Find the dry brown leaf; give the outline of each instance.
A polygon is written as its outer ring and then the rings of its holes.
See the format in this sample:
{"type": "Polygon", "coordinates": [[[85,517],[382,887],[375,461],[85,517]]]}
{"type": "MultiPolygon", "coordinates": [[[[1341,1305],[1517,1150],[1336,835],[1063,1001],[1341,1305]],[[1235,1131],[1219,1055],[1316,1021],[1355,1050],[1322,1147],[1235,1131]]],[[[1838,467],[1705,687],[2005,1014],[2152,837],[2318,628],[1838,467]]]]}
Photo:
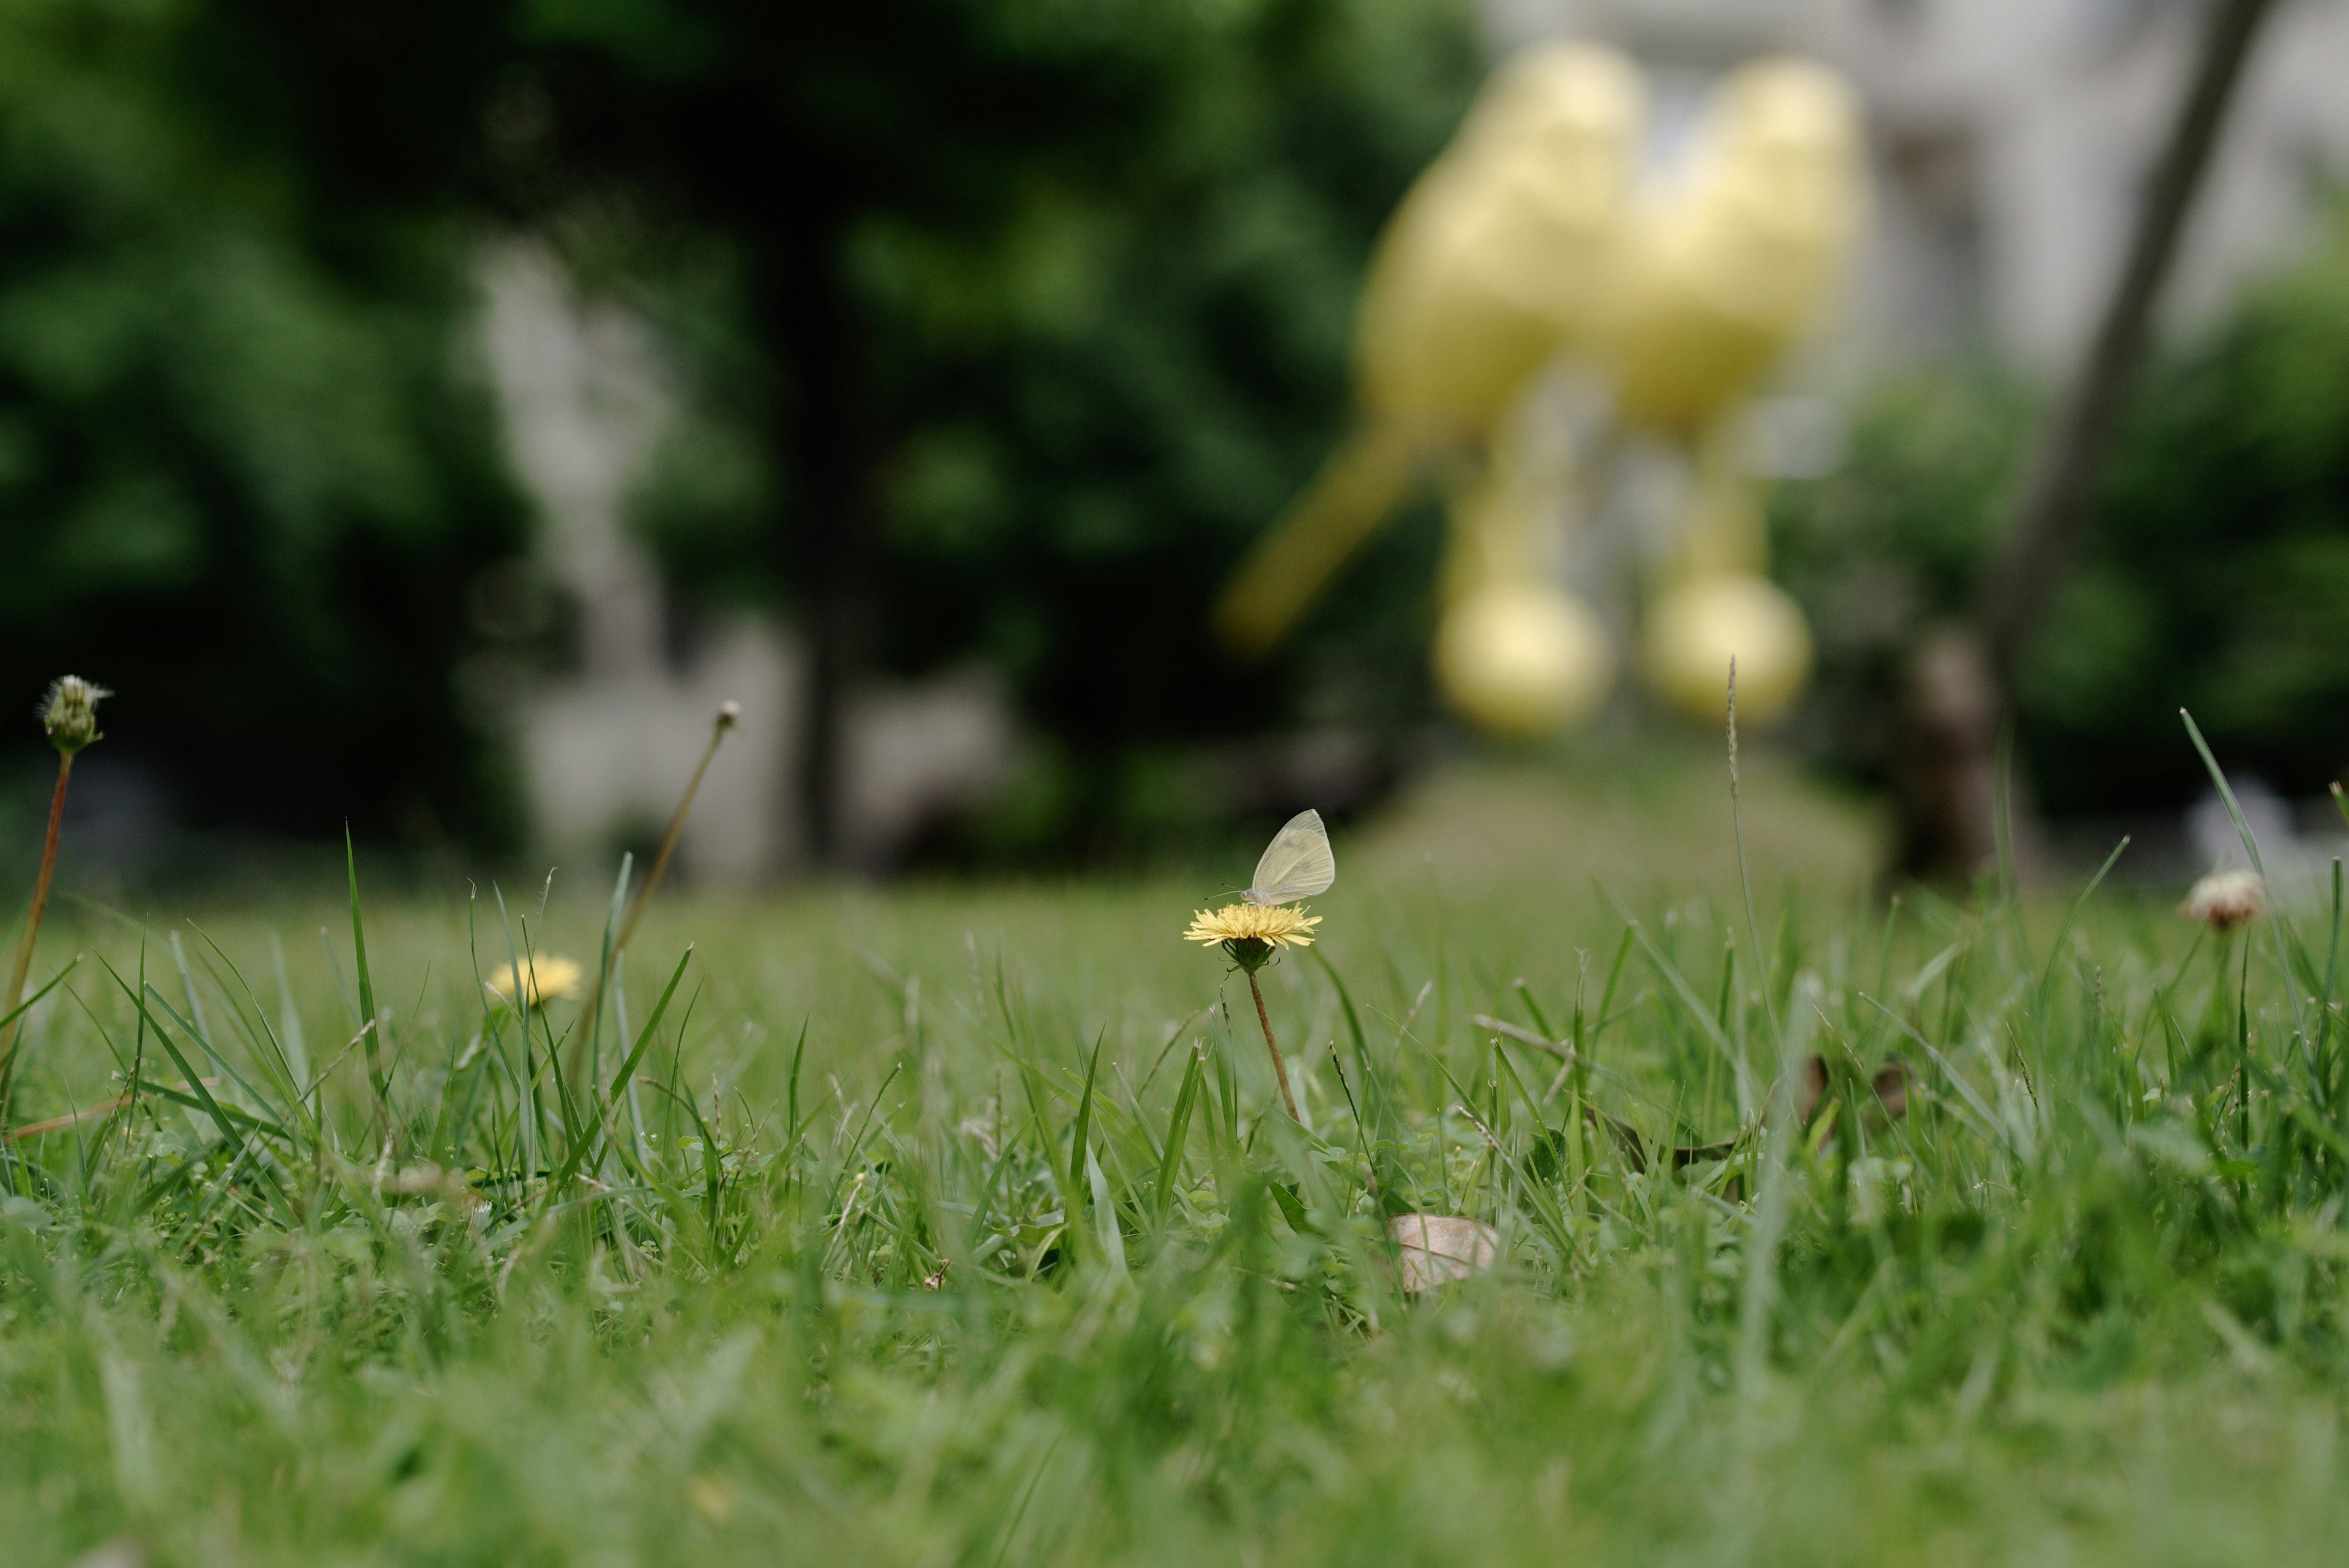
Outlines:
{"type": "Polygon", "coordinates": [[[1405,1292],[1422,1292],[1492,1266],[1498,1254],[1499,1233],[1490,1226],[1461,1217],[1408,1213],[1389,1219],[1388,1237],[1398,1245],[1399,1279],[1405,1292]]]}

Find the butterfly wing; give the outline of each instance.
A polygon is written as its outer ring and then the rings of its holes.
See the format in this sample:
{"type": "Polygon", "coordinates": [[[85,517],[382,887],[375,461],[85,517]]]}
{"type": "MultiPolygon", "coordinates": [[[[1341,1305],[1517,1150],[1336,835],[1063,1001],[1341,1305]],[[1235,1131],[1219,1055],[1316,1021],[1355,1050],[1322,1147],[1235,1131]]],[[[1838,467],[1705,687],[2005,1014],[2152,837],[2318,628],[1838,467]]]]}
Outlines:
{"type": "Polygon", "coordinates": [[[1309,809],[1295,816],[1280,829],[1258,862],[1247,899],[1259,905],[1281,904],[1319,895],[1333,885],[1335,878],[1334,861],[1324,826],[1317,811],[1309,809]]]}

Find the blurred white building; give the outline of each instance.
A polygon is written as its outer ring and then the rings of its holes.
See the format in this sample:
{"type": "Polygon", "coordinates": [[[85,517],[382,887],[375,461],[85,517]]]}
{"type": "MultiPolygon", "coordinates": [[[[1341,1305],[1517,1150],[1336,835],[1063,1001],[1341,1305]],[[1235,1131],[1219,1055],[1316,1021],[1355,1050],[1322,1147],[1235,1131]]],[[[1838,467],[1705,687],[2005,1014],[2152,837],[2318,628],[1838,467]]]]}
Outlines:
{"type": "MultiPolygon", "coordinates": [[[[1754,53],[1791,48],[1831,62],[1850,76],[1868,106],[1876,165],[1875,227],[1846,330],[1854,342],[1930,352],[1980,347],[2044,372],[2067,366],[2090,331],[2129,237],[2138,192],[2162,142],[2199,36],[2207,0],[1480,0],[1489,36],[1503,48],[1553,36],[1594,36],[1620,44],[1648,64],[1657,93],[1651,151],[1665,163],[1713,76],[1754,53]]],[[[2204,317],[2250,275],[2278,260],[2303,234],[2349,163],[2349,0],[2281,0],[2253,55],[2164,303],[2171,319],[2204,317]]]]}

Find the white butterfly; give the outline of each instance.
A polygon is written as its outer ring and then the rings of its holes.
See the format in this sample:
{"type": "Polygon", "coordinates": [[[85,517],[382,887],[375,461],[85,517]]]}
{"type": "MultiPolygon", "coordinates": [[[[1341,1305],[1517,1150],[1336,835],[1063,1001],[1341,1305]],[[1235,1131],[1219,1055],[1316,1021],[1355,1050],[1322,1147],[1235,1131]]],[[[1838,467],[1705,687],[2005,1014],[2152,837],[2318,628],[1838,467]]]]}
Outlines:
{"type": "Polygon", "coordinates": [[[1334,861],[1324,825],[1316,810],[1309,809],[1290,819],[1278,833],[1254,869],[1253,884],[1244,896],[1247,902],[1258,905],[1283,904],[1321,894],[1335,883],[1334,861]]]}

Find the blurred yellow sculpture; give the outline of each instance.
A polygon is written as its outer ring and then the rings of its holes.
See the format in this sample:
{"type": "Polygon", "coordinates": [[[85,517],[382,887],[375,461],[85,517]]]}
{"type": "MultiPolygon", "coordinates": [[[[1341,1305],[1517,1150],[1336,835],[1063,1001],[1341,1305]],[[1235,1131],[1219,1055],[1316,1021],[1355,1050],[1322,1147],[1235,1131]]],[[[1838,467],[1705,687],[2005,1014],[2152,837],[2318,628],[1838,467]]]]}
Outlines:
{"type": "Polygon", "coordinates": [[[1637,68],[1614,50],[1557,44],[1520,54],[1496,73],[1451,146],[1418,180],[1390,223],[1372,261],[1356,317],[1357,424],[1240,569],[1216,607],[1216,629],[1234,649],[1256,657],[1274,647],[1346,558],[1432,469],[1474,463],[1492,429],[1567,339],[1592,325],[1628,202],[1628,171],[1643,109],[1637,68]]]}
{"type": "Polygon", "coordinates": [[[1737,574],[1691,579],[1665,589],[1649,607],[1640,636],[1643,670],[1658,694],[1691,714],[1716,718],[1723,710],[1730,661],[1737,660],[1739,720],[1764,725],[1784,714],[1800,694],[1811,670],[1812,645],[1807,625],[1792,598],[1766,578],[1754,575],[1737,574]]]}
{"type": "Polygon", "coordinates": [[[1712,96],[1682,182],[1640,202],[1624,231],[1599,333],[1599,356],[1625,421],[1694,440],[1748,392],[1814,320],[1847,251],[1860,213],[1863,186],[1859,116],[1851,93],[1831,71],[1804,61],[1775,57],[1751,63],[1726,76],[1712,96]]]}
{"type": "Polygon", "coordinates": [[[1569,729],[1597,712],[1612,680],[1614,658],[1596,616],[1560,588],[1539,541],[1570,474],[1532,472],[1506,422],[1537,377],[1564,355],[1586,364],[1611,392],[1617,425],[1671,442],[1684,452],[1696,478],[1653,578],[1640,662],[1658,694],[1691,712],[1720,713],[1731,654],[1739,659],[1741,714],[1761,723],[1792,705],[1810,670],[1810,636],[1794,603],[1768,581],[1759,494],[1731,433],[1745,400],[1816,318],[1856,234],[1865,195],[1858,116],[1851,93],[1826,68],[1785,57],[1749,62],[1715,88],[1678,180],[1636,198],[1630,177],[1644,103],[1636,67],[1619,54],[1590,46],[1553,45],[1504,66],[1452,146],[1407,195],[1381,242],[1357,316],[1357,427],[1242,565],[1215,609],[1217,630],[1237,653],[1258,656],[1278,643],[1351,552],[1414,486],[1434,478],[1448,490],[1450,535],[1434,668],[1448,701],[1472,722],[1501,733],[1528,737],[1569,729]]]}
{"type": "Polygon", "coordinates": [[[1528,740],[1578,726],[1598,712],[1612,682],[1615,662],[1604,630],[1592,610],[1554,585],[1537,578],[1497,579],[1465,595],[1448,607],[1440,623],[1435,647],[1436,675],[1455,708],[1474,722],[1497,734],[1528,740]]]}
{"type": "Polygon", "coordinates": [[[1710,105],[1683,193],[1642,207],[1630,226],[1597,351],[1623,420],[1687,443],[1699,475],[1640,634],[1642,666],[1652,688],[1683,711],[1712,718],[1723,711],[1729,658],[1738,659],[1741,717],[1764,725],[1793,705],[1808,678],[1812,651],[1809,631],[1792,599],[1764,577],[1767,550],[1759,495],[1735,449],[1730,417],[1815,318],[1857,232],[1864,190],[1857,106],[1837,77],[1806,61],[1758,61],[1727,77],[1710,105]]]}
{"type": "Polygon", "coordinates": [[[1543,526],[1557,491],[1570,481],[1562,454],[1528,452],[1517,431],[1505,422],[1490,440],[1485,472],[1475,480],[1455,483],[1450,511],[1451,535],[1440,590],[1444,606],[1433,649],[1437,682],[1454,709],[1489,732],[1531,741],[1578,726],[1599,712],[1613,683],[1617,663],[1606,631],[1594,611],[1559,587],[1543,526]]]}

